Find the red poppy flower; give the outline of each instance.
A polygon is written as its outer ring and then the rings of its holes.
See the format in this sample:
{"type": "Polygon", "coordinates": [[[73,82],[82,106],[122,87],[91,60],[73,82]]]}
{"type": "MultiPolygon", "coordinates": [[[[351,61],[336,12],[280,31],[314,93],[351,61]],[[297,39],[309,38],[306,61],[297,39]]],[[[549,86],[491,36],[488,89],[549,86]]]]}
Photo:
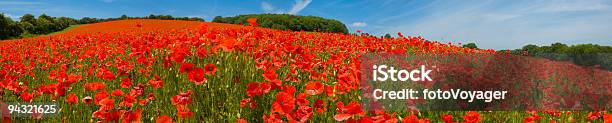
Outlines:
{"type": "Polygon", "coordinates": [[[473,111],[469,111],[468,113],[467,111],[467,114],[463,116],[463,119],[466,121],[464,122],[471,123],[476,123],[480,121],[480,114],[477,112],[473,111]]]}
{"type": "Polygon", "coordinates": [[[192,92],[193,91],[189,90],[186,92],[182,92],[177,95],[173,96],[171,99],[172,104],[175,105],[187,105],[192,103],[192,98],[191,100],[190,96],[192,92]]]}
{"type": "Polygon", "coordinates": [[[299,121],[297,122],[301,122],[303,123],[307,121],[308,119],[312,117],[313,113],[312,108],[308,106],[300,106],[299,108],[298,106],[297,112],[295,114],[294,118],[296,118],[295,120],[299,121]]]}
{"type": "Polygon", "coordinates": [[[272,81],[276,79],[277,79],[278,75],[276,74],[276,70],[272,69],[268,69],[268,71],[267,69],[263,75],[265,80],[268,81],[272,81]]]}
{"type": "Polygon", "coordinates": [[[105,84],[102,82],[93,82],[91,83],[86,83],[84,86],[85,89],[89,91],[95,91],[100,90],[104,88],[105,88],[105,84]]]}
{"type": "Polygon", "coordinates": [[[587,120],[591,121],[595,119],[599,118],[600,114],[599,116],[600,113],[594,112],[588,112],[587,116],[587,120]]]}
{"type": "Polygon", "coordinates": [[[125,78],[121,80],[121,85],[119,85],[123,88],[130,88],[133,84],[130,78],[125,78]]]}
{"type": "Polygon", "coordinates": [[[449,114],[447,114],[442,116],[441,115],[441,119],[446,123],[453,123],[453,116],[449,114]]]}
{"type": "Polygon", "coordinates": [[[92,117],[94,118],[98,118],[103,119],[107,117],[107,115],[108,117],[110,113],[108,111],[101,108],[92,113],[92,117]]]}
{"type": "Polygon", "coordinates": [[[199,34],[206,34],[204,33],[208,32],[208,25],[205,23],[201,23],[200,25],[199,23],[198,30],[199,34]]]}
{"type": "Polygon", "coordinates": [[[120,119],[123,113],[123,111],[119,110],[110,111],[106,110],[102,111],[101,110],[100,116],[97,118],[100,118],[104,120],[104,122],[119,122],[120,119]]]}
{"type": "Polygon", "coordinates": [[[68,102],[70,104],[77,104],[78,102],[78,97],[74,94],[70,93],[72,94],[69,94],[66,98],[66,102],[68,102]]]}
{"type": "Polygon", "coordinates": [[[276,114],[272,114],[268,115],[264,115],[263,118],[265,123],[281,123],[285,122],[281,119],[282,117],[280,115],[276,114]]]}
{"type": "Polygon", "coordinates": [[[287,85],[282,87],[282,91],[289,94],[292,94],[296,92],[296,88],[295,87],[290,85],[287,85]]]}
{"type": "Polygon", "coordinates": [[[273,89],[280,89],[282,86],[282,81],[278,79],[276,79],[271,81],[270,82],[272,87],[270,88],[273,89]]]}
{"type": "Polygon", "coordinates": [[[402,123],[419,123],[419,120],[417,116],[413,114],[407,116],[403,118],[402,119],[402,123]]]}
{"type": "Polygon", "coordinates": [[[237,119],[236,123],[248,123],[248,121],[244,119],[237,119]]]}
{"type": "Polygon", "coordinates": [[[66,86],[62,83],[60,83],[56,85],[54,91],[55,92],[54,95],[60,97],[65,96],[66,90],[66,86]]]}
{"type": "Polygon", "coordinates": [[[174,52],[169,55],[169,60],[171,59],[173,61],[177,63],[183,63],[184,61],[184,57],[185,59],[186,54],[181,52],[174,52]]]}
{"type": "Polygon", "coordinates": [[[317,113],[322,113],[326,111],[327,110],[326,106],[327,108],[327,104],[321,100],[319,99],[318,99],[314,102],[313,107],[315,108],[317,113]]]}
{"type": "Polygon", "coordinates": [[[142,114],[143,111],[140,109],[136,109],[136,110],[125,112],[123,118],[123,122],[126,123],[139,123],[141,118],[142,114]]]}
{"type": "Polygon", "coordinates": [[[273,101],[272,108],[273,108],[272,112],[277,112],[281,114],[291,114],[293,111],[296,105],[295,104],[295,99],[292,94],[287,93],[283,92],[279,92],[276,97],[276,99],[274,103],[273,101]]]}
{"type": "Polygon", "coordinates": [[[138,102],[140,106],[144,106],[150,102],[150,100],[146,99],[142,99],[138,101],[138,102]]]}
{"type": "Polygon", "coordinates": [[[430,120],[426,118],[419,119],[416,115],[412,114],[408,116],[407,116],[402,119],[402,123],[430,123],[430,120]]]}
{"type": "Polygon", "coordinates": [[[160,76],[155,75],[154,77],[155,78],[148,81],[149,85],[150,85],[154,88],[157,89],[163,87],[164,83],[163,82],[159,77],[160,76]]]}
{"type": "Polygon", "coordinates": [[[176,105],[177,113],[177,115],[181,118],[185,118],[194,116],[193,115],[193,114],[187,106],[183,105],[176,105]]]}
{"type": "Polygon", "coordinates": [[[98,73],[98,77],[103,79],[106,80],[114,80],[116,78],[114,74],[115,73],[113,73],[109,70],[107,68],[103,67],[104,68],[100,69],[100,73],[98,73]]]}
{"type": "Polygon", "coordinates": [[[342,102],[338,102],[337,101],[336,106],[338,110],[338,112],[352,114],[359,114],[364,112],[362,111],[360,103],[356,102],[357,101],[353,101],[351,102],[347,105],[345,106],[342,102]]]}
{"type": "Polygon", "coordinates": [[[95,104],[99,104],[99,102],[103,99],[107,98],[109,95],[107,91],[105,90],[103,90],[99,92],[94,95],[94,100],[95,104]]]}
{"type": "Polygon", "coordinates": [[[144,92],[144,87],[141,83],[137,83],[139,84],[135,86],[131,89],[133,90],[130,90],[129,95],[138,96],[142,95],[144,92]]]}
{"type": "Polygon", "coordinates": [[[179,72],[184,73],[189,72],[194,69],[195,65],[191,63],[182,63],[179,69],[179,72]]]}
{"type": "Polygon", "coordinates": [[[31,102],[33,98],[34,95],[30,93],[24,92],[20,94],[20,98],[25,102],[31,102]]]}
{"type": "Polygon", "coordinates": [[[261,82],[259,86],[260,86],[261,89],[264,94],[269,92],[271,89],[271,85],[269,83],[265,82],[261,82]]]}
{"type": "Polygon", "coordinates": [[[352,117],[352,115],[350,114],[336,114],[335,116],[334,114],[334,119],[337,121],[344,121],[352,117]]]}
{"type": "Polygon", "coordinates": [[[533,123],[538,120],[540,119],[539,115],[535,114],[536,115],[529,116],[524,118],[524,122],[529,123],[533,123]]]}
{"type": "Polygon", "coordinates": [[[199,47],[201,48],[197,48],[196,55],[201,58],[206,57],[208,54],[208,52],[206,48],[199,47]]]}
{"type": "MultiPolygon", "coordinates": [[[[233,51],[234,48],[236,44],[237,40],[234,38],[229,38],[222,40],[221,44],[220,44],[215,47],[216,49],[220,48],[224,51],[227,52],[233,51]]],[[[216,51],[215,49],[214,51],[216,51]]]]}
{"type": "Polygon", "coordinates": [[[204,68],[205,71],[207,75],[214,75],[216,73],[217,69],[217,67],[213,64],[209,63],[205,65],[204,68]]]}
{"type": "Polygon", "coordinates": [[[156,118],[156,123],[174,123],[172,118],[169,116],[167,116],[163,115],[165,116],[160,116],[156,118]]]}
{"type": "Polygon", "coordinates": [[[249,26],[257,27],[258,26],[257,22],[257,18],[249,18],[250,19],[247,19],[248,24],[249,22],[249,26]]]}
{"type": "Polygon", "coordinates": [[[257,107],[257,103],[253,100],[250,98],[246,98],[240,101],[240,107],[242,108],[247,104],[249,104],[249,108],[250,108],[252,109],[257,107]]]}
{"type": "Polygon", "coordinates": [[[200,85],[206,82],[207,80],[208,79],[204,77],[204,70],[201,68],[196,68],[192,70],[193,71],[188,72],[188,77],[189,81],[195,83],[196,85],[200,85]]]}
{"type": "Polygon", "coordinates": [[[259,83],[255,82],[250,82],[252,83],[247,84],[247,96],[251,97],[256,96],[262,95],[263,93],[260,87],[259,88],[259,83]]]}
{"type": "Polygon", "coordinates": [[[118,89],[114,90],[111,92],[112,97],[113,96],[120,97],[124,95],[124,92],[118,89]]]}
{"type": "Polygon", "coordinates": [[[155,94],[154,93],[150,93],[147,95],[147,99],[152,100],[156,99],[155,98],[155,94]]]}
{"type": "Polygon", "coordinates": [[[136,101],[137,101],[136,96],[131,95],[127,94],[129,95],[124,96],[122,100],[119,105],[121,106],[128,107],[132,107],[136,101]]]}
{"type": "MultiPolygon", "coordinates": [[[[109,110],[113,109],[114,107],[114,99],[108,98],[109,97],[102,99],[99,101],[98,101],[97,105],[100,105],[101,106],[100,109],[109,110]]],[[[98,100],[97,98],[96,100],[98,100]]]]}
{"type": "Polygon", "coordinates": [[[318,82],[309,82],[308,84],[307,82],[305,89],[306,87],[305,93],[309,95],[316,95],[322,93],[324,88],[324,85],[318,82]]]}
{"type": "Polygon", "coordinates": [[[302,93],[298,94],[298,95],[296,99],[297,104],[300,106],[305,106],[309,105],[310,102],[306,99],[307,95],[305,93],[302,93]]]}
{"type": "Polygon", "coordinates": [[[335,89],[334,86],[325,86],[325,91],[326,95],[330,97],[334,97],[335,93],[335,89]]]}

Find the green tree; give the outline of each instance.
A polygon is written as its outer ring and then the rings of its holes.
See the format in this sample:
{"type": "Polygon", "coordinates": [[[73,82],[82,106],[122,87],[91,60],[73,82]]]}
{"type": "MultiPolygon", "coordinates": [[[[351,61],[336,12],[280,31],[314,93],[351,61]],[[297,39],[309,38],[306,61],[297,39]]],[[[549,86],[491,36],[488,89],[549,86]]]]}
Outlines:
{"type": "Polygon", "coordinates": [[[527,45],[521,49],[516,49],[522,51],[526,51],[530,54],[528,56],[541,57],[554,60],[565,61],[571,61],[577,65],[588,66],[594,66],[596,65],[603,69],[612,70],[612,53],[612,46],[602,46],[594,44],[581,44],[569,46],[565,44],[559,43],[554,43],[549,46],[545,46],[527,45]]]}
{"type": "Polygon", "coordinates": [[[384,38],[392,38],[392,36],[388,33],[384,35],[384,38]]]}
{"type": "Polygon", "coordinates": [[[216,16],[211,22],[236,24],[247,25],[246,20],[250,18],[257,18],[259,26],[267,28],[278,29],[284,29],[296,31],[304,31],[327,32],[332,32],[348,34],[348,28],[344,24],[339,21],[331,19],[327,19],[315,16],[300,16],[285,14],[248,14],[246,15],[240,15],[232,17],[226,17],[216,16]]]}
{"type": "Polygon", "coordinates": [[[15,22],[10,18],[6,16],[2,13],[0,13],[0,40],[1,40],[18,37],[22,32],[22,29],[18,26],[19,25],[15,22]]]}
{"type": "Polygon", "coordinates": [[[128,16],[124,14],[125,15],[123,15],[119,18],[123,20],[128,19],[128,16]]]}
{"type": "Polygon", "coordinates": [[[476,49],[478,49],[477,45],[474,43],[467,43],[469,44],[465,44],[461,47],[465,48],[476,49]]]}
{"type": "Polygon", "coordinates": [[[88,17],[84,17],[80,19],[79,22],[81,24],[85,24],[94,23],[98,22],[97,19],[88,17]]]}
{"type": "Polygon", "coordinates": [[[565,53],[565,50],[569,47],[565,44],[560,43],[556,42],[558,43],[551,44],[551,52],[554,53],[565,53]]]}
{"type": "Polygon", "coordinates": [[[52,19],[54,18],[45,14],[41,14],[38,18],[39,19],[43,19],[48,21],[53,22],[54,19],[52,19]]]}
{"type": "Polygon", "coordinates": [[[524,51],[528,51],[529,53],[533,53],[538,52],[536,51],[540,48],[536,45],[531,44],[523,46],[522,50],[524,51]]]}
{"type": "Polygon", "coordinates": [[[31,14],[25,14],[21,17],[20,18],[20,22],[27,22],[31,24],[34,24],[36,17],[31,14]]]}
{"type": "Polygon", "coordinates": [[[35,28],[33,24],[28,22],[19,22],[18,24],[20,28],[24,31],[22,32],[28,34],[34,34],[31,32],[33,32],[35,28]]]}

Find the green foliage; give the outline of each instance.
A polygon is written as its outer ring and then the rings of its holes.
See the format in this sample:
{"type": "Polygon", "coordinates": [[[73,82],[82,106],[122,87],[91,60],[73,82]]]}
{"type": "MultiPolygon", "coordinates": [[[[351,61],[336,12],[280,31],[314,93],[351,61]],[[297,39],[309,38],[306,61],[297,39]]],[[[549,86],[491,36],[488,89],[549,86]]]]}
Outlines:
{"type": "Polygon", "coordinates": [[[348,34],[348,29],[344,24],[339,21],[331,19],[326,19],[321,17],[313,16],[299,16],[287,14],[248,14],[246,15],[240,15],[232,17],[226,17],[216,16],[212,22],[220,23],[239,24],[243,24],[245,25],[249,22],[245,21],[250,18],[257,18],[257,23],[262,27],[283,30],[303,31],[326,32],[331,32],[348,34]]]}
{"type": "Polygon", "coordinates": [[[388,33],[384,35],[384,38],[392,38],[392,36],[388,33]]]}
{"type": "Polygon", "coordinates": [[[26,14],[21,17],[20,18],[20,22],[26,22],[31,24],[35,23],[35,19],[36,19],[34,15],[30,14],[26,14]]]}
{"type": "Polygon", "coordinates": [[[469,44],[465,44],[461,47],[465,48],[476,49],[478,49],[477,45],[474,43],[467,43],[469,44]]]}
{"type": "Polygon", "coordinates": [[[569,46],[565,44],[559,43],[555,43],[548,46],[538,46],[530,44],[525,46],[521,49],[518,49],[511,51],[514,54],[519,54],[526,53],[530,56],[547,58],[549,59],[563,61],[571,61],[577,65],[588,66],[598,66],[604,69],[612,70],[612,46],[602,46],[594,44],[581,44],[569,46]]]}
{"type": "Polygon", "coordinates": [[[0,40],[8,39],[14,37],[19,36],[23,30],[19,27],[18,23],[14,22],[11,18],[7,17],[2,13],[0,13],[0,40]]]}

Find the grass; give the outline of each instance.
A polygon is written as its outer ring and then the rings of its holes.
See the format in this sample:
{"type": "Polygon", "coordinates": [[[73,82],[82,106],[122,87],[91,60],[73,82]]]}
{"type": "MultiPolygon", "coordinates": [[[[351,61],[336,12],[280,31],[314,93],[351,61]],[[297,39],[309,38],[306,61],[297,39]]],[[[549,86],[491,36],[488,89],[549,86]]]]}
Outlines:
{"type": "Polygon", "coordinates": [[[69,27],[64,29],[60,31],[54,32],[47,34],[38,34],[22,33],[19,38],[15,38],[13,39],[29,38],[37,37],[42,36],[48,36],[52,35],[59,34],[66,32],[69,30],[73,29],[82,25],[70,25],[69,27]]]}
{"type": "Polygon", "coordinates": [[[70,25],[69,27],[64,29],[60,31],[55,32],[44,35],[45,36],[53,35],[58,34],[59,34],[63,33],[67,31],[75,28],[80,26],[82,25],[70,25]]]}

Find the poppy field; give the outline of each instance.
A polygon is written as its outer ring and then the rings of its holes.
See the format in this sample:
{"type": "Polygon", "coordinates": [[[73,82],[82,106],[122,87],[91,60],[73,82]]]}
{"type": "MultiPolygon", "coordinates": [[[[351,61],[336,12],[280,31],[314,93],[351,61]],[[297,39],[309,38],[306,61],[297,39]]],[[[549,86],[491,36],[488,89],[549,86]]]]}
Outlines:
{"type": "MultiPolygon", "coordinates": [[[[204,122],[362,122],[415,123],[440,122],[452,123],[501,122],[612,122],[612,113],[608,111],[415,111],[396,112],[362,109],[360,90],[361,71],[359,57],[367,53],[433,54],[504,54],[495,51],[463,48],[459,45],[427,40],[421,37],[403,36],[400,32],[398,38],[381,38],[362,33],[354,34],[324,33],[297,31],[287,31],[259,28],[256,19],[248,20],[250,26],[190,21],[133,19],[82,25],[59,34],[23,39],[0,41],[0,99],[3,103],[24,102],[58,103],[58,115],[45,117],[41,114],[35,114],[29,117],[12,117],[2,113],[3,123],[12,122],[153,122],[161,123],[204,122]]],[[[612,104],[610,97],[612,93],[611,72],[597,69],[580,67],[567,62],[559,62],[536,58],[520,64],[537,63],[547,66],[533,66],[529,68],[546,67],[558,71],[571,71],[554,74],[546,71],[532,74],[543,80],[549,79],[571,83],[570,87],[578,88],[586,93],[590,88],[609,89],[603,94],[587,96],[612,104]],[[581,76],[586,74],[593,75],[589,77],[581,76]]],[[[583,98],[562,98],[559,105],[573,105],[566,103],[583,101],[583,98]]],[[[453,68],[443,68],[450,72],[462,73],[461,65],[453,68]]],[[[537,80],[523,79],[524,82],[537,80]]],[[[483,78],[464,78],[477,80],[483,78]]],[[[565,95],[575,97],[583,95],[565,95]]]]}

